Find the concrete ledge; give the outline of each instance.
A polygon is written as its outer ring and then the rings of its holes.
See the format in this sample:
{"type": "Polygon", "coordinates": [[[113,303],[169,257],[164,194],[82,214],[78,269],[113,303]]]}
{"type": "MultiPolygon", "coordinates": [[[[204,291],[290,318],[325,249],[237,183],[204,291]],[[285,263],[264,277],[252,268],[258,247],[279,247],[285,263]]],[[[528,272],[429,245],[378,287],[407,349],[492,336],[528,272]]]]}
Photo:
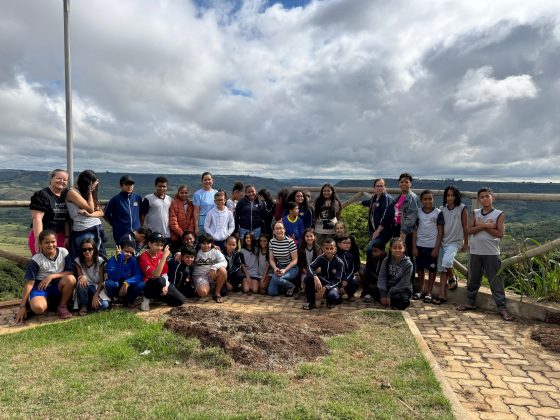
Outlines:
{"type": "MultiPolygon", "coordinates": [[[[506,291],[507,307],[510,313],[515,316],[520,318],[545,322],[560,324],[560,304],[537,302],[536,300],[525,297],[520,297],[519,295],[506,291]]],[[[489,288],[481,287],[477,296],[476,304],[479,308],[492,311],[497,311],[496,305],[489,288]]],[[[459,287],[453,291],[448,291],[448,301],[454,304],[467,304],[466,289],[466,283],[459,281],[459,287]]]]}

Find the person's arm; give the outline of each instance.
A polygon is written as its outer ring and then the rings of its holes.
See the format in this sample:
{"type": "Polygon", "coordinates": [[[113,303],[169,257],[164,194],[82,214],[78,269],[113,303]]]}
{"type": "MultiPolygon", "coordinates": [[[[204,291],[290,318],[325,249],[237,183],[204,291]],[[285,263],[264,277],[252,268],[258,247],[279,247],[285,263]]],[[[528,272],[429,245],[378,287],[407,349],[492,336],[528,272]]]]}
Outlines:
{"type": "Polygon", "coordinates": [[[216,271],[220,268],[227,268],[227,261],[224,256],[220,251],[214,249],[213,251],[215,258],[216,262],[211,266],[211,270],[215,270],[216,271]]]}
{"type": "Polygon", "coordinates": [[[99,281],[95,292],[92,298],[92,306],[94,309],[98,309],[100,305],[100,300],[99,295],[104,286],[104,280],[105,276],[104,271],[104,265],[99,266],[99,281]]]}
{"type": "Polygon", "coordinates": [[[31,210],[32,218],[32,227],[33,233],[35,240],[34,250],[33,254],[39,253],[39,235],[43,228],[43,218],[45,213],[41,211],[35,210],[31,210]]]}
{"type": "Polygon", "coordinates": [[[443,236],[443,225],[438,223],[437,228],[437,236],[435,245],[431,253],[432,258],[433,257],[437,257],[438,256],[443,236]]]}
{"type": "Polygon", "coordinates": [[[75,204],[79,209],[85,210],[88,214],[92,214],[96,211],[95,204],[93,198],[92,192],[89,191],[87,200],[83,198],[79,192],[74,189],[69,189],[66,195],[66,199],[71,202],[75,204]]]}
{"type": "Polygon", "coordinates": [[[417,241],[417,228],[412,231],[412,249],[411,251],[413,256],[417,257],[418,256],[417,241]]]}
{"type": "MultiPolygon", "coordinates": [[[[506,214],[502,213],[498,216],[498,218],[496,222],[495,227],[489,227],[486,229],[489,234],[496,237],[501,238],[504,236],[505,230],[505,215],[506,214]]],[[[494,226],[491,224],[489,224],[489,226],[494,226]]]]}
{"type": "Polygon", "coordinates": [[[77,263],[76,263],[75,267],[77,276],[78,284],[83,288],[87,287],[88,282],[88,278],[87,277],[84,273],[81,266],[77,263]]]}
{"type": "Polygon", "coordinates": [[[150,204],[149,200],[145,198],[144,198],[141,203],[140,208],[140,222],[141,226],[144,226],[145,218],[146,214],[149,212],[150,204]]]}
{"type": "Polygon", "coordinates": [[[22,299],[19,306],[18,311],[16,314],[15,321],[16,324],[23,323],[27,316],[27,302],[32,289],[34,284],[34,280],[28,280],[24,285],[23,290],[22,299]]]}
{"type": "MultiPolygon", "coordinates": [[[[476,220],[474,212],[473,213],[472,218],[470,222],[469,226],[467,230],[468,234],[473,235],[478,233],[484,230],[489,230],[496,227],[496,225],[490,222],[479,222],[476,220]]],[[[496,236],[498,235],[493,235],[496,236]]]]}
{"type": "Polygon", "coordinates": [[[296,243],[292,242],[293,246],[293,248],[290,253],[291,260],[289,264],[283,269],[285,273],[286,272],[288,271],[292,268],[296,266],[297,266],[298,260],[297,247],[296,249],[295,244],[296,243]]]}
{"type": "Polygon", "coordinates": [[[204,227],[204,232],[208,234],[214,238],[216,237],[216,233],[214,230],[214,222],[213,217],[214,215],[212,210],[207,213],[207,214],[205,218],[204,227]]]}
{"type": "Polygon", "coordinates": [[[468,222],[467,217],[467,211],[466,207],[463,207],[461,214],[461,220],[463,232],[463,245],[460,251],[464,251],[468,250],[469,246],[468,222]]]}
{"type": "Polygon", "coordinates": [[[174,203],[173,201],[169,209],[169,226],[172,232],[181,237],[181,236],[183,232],[178,222],[178,217],[177,210],[174,205],[175,201],[174,203]]]}
{"type": "Polygon", "coordinates": [[[276,272],[278,269],[272,250],[270,250],[269,253],[269,264],[273,271],[276,272]]]}
{"type": "Polygon", "coordinates": [[[235,230],[235,228],[236,228],[233,214],[230,212],[229,211],[228,217],[228,221],[227,234],[229,238],[235,230]]]}
{"type": "Polygon", "coordinates": [[[150,277],[160,277],[162,273],[168,257],[170,253],[169,246],[170,245],[166,245],[163,250],[162,258],[160,260],[158,264],[152,272],[150,277]]]}

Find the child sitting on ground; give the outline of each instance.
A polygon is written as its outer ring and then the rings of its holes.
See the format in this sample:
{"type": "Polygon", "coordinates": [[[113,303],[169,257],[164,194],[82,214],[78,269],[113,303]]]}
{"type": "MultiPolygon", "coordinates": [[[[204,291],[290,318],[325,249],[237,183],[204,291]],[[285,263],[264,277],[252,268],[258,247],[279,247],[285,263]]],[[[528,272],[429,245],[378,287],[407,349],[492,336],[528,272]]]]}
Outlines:
{"type": "Polygon", "coordinates": [[[316,258],[308,267],[308,273],[305,282],[305,292],[307,300],[302,309],[306,310],[310,310],[316,307],[316,299],[321,300],[326,293],[327,297],[327,307],[332,308],[341,303],[343,298],[340,295],[339,288],[341,284],[344,272],[344,264],[342,260],[336,256],[336,247],[334,239],[327,237],[324,241],[322,247],[323,254],[316,258]]]}
{"type": "Polygon", "coordinates": [[[413,270],[412,262],[409,257],[405,255],[405,249],[404,239],[397,237],[390,240],[390,250],[388,256],[384,259],[379,272],[378,287],[380,294],[380,301],[382,305],[389,306],[394,309],[403,310],[410,306],[410,300],[413,292],[411,279],[413,270]]]}
{"type": "Polygon", "coordinates": [[[227,262],[223,254],[213,247],[213,237],[206,233],[200,235],[198,243],[200,247],[195,258],[195,266],[193,274],[193,279],[196,292],[199,297],[204,297],[208,295],[213,288],[214,290],[214,300],[218,303],[222,303],[221,291],[226,282],[227,276],[227,262]]]}
{"type": "Polygon", "coordinates": [[[249,276],[246,269],[243,255],[237,251],[237,239],[233,235],[226,239],[224,255],[227,262],[227,277],[226,286],[227,290],[237,292],[239,290],[243,283],[249,276]]]}
{"type": "Polygon", "coordinates": [[[170,254],[169,245],[165,245],[166,239],[163,235],[157,232],[153,232],[148,239],[148,250],[139,256],[139,265],[144,275],[145,288],[144,289],[144,298],[141,305],[141,311],[148,311],[150,308],[150,302],[153,298],[161,300],[170,306],[178,306],[185,303],[185,297],[169,282],[167,260],[170,254]]]}
{"type": "Polygon", "coordinates": [[[170,283],[186,297],[192,298],[195,297],[195,293],[192,278],[193,278],[194,262],[196,255],[196,251],[193,247],[182,246],[179,250],[180,257],[179,262],[174,258],[168,260],[168,264],[169,270],[168,274],[170,283]]]}
{"type": "Polygon", "coordinates": [[[348,302],[354,302],[355,300],[354,294],[359,288],[359,282],[356,280],[354,272],[354,261],[353,256],[350,251],[351,245],[351,240],[349,236],[343,234],[335,238],[337,249],[337,256],[344,262],[344,272],[341,285],[341,294],[347,293],[348,302]]]}
{"type": "Polygon", "coordinates": [[[21,323],[27,318],[27,305],[29,304],[31,311],[36,314],[42,314],[47,312],[49,304],[57,302],[57,314],[62,319],[70,318],[72,314],[68,311],[67,304],[71,297],[76,284],[76,279],[73,273],[72,261],[67,249],[57,247],[56,232],[49,230],[43,230],[38,237],[40,252],[34,255],[28,265],[24,278],[26,282],[23,289],[22,299],[15,319],[15,323],[21,323]]]}
{"type": "Polygon", "coordinates": [[[305,279],[307,275],[309,266],[321,253],[320,247],[317,243],[315,233],[313,228],[306,228],[303,233],[303,239],[300,244],[298,250],[298,265],[300,269],[300,282],[296,282],[296,291],[304,288],[305,279]]]}
{"type": "Polygon", "coordinates": [[[251,232],[247,232],[242,239],[242,244],[240,252],[244,261],[247,274],[242,284],[244,293],[259,293],[259,286],[262,276],[259,269],[259,262],[258,251],[256,241],[254,236],[251,232]]]}
{"type": "Polygon", "coordinates": [[[88,314],[88,307],[97,310],[104,310],[109,308],[110,299],[104,291],[105,269],[104,271],[105,260],[99,256],[98,249],[93,238],[84,238],[80,244],[79,249],[79,256],[75,258],[75,264],[77,283],[76,292],[79,303],[79,315],[82,316],[88,314]]]}
{"type": "Polygon", "coordinates": [[[271,267],[269,263],[269,242],[270,236],[266,233],[261,233],[258,242],[258,249],[257,254],[260,278],[259,289],[259,294],[267,294],[268,286],[270,282],[272,271],[271,267]]]}
{"type": "Polygon", "coordinates": [[[362,285],[362,300],[365,302],[371,302],[374,300],[380,303],[380,295],[378,287],[378,278],[382,263],[386,256],[385,250],[382,247],[382,242],[374,242],[370,247],[371,250],[369,255],[366,260],[366,264],[364,272],[364,279],[362,285]]]}
{"type": "Polygon", "coordinates": [[[138,262],[135,256],[135,242],[129,239],[123,239],[116,248],[116,254],[108,260],[105,269],[107,276],[105,283],[105,289],[109,297],[113,300],[119,298],[123,300],[125,306],[129,306],[133,304],[137,297],[143,294],[144,288],[143,274],[139,267],[138,262]]]}

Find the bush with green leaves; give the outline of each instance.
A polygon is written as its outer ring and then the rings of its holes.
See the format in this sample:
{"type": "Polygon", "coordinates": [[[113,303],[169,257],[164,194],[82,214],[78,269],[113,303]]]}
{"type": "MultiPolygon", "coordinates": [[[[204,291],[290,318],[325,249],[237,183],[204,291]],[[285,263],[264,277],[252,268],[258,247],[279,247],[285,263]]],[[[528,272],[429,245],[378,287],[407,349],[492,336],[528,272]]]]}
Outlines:
{"type": "Polygon", "coordinates": [[[18,266],[10,261],[0,259],[0,301],[20,298],[22,293],[24,280],[23,282],[24,272],[18,266]]]}
{"type": "Polygon", "coordinates": [[[363,258],[369,241],[367,228],[368,214],[369,211],[367,207],[355,203],[349,205],[342,210],[341,215],[341,220],[345,223],[346,232],[352,234],[355,238],[363,258]]]}

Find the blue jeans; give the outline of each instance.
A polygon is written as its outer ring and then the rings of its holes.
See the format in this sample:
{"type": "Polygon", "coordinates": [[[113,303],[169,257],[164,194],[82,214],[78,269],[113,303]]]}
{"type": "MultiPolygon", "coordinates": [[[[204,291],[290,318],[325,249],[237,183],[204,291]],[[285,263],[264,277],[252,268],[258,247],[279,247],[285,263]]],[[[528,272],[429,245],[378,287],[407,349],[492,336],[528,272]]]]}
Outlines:
{"type": "MultiPolygon", "coordinates": [[[[125,299],[125,303],[129,304],[133,304],[137,297],[143,294],[145,283],[141,281],[133,285],[129,285],[125,299]]],[[[109,297],[113,299],[119,297],[119,290],[122,285],[122,282],[120,283],[117,281],[107,279],[105,282],[105,289],[109,297]]]]}
{"type": "Polygon", "coordinates": [[[255,238],[255,240],[258,240],[260,238],[261,232],[261,228],[256,228],[251,231],[252,230],[241,228],[240,226],[239,231],[239,237],[241,244],[246,233],[252,232],[255,238]]]}
{"type": "Polygon", "coordinates": [[[290,269],[283,275],[279,276],[275,273],[272,274],[270,282],[268,288],[268,294],[271,296],[276,296],[280,294],[280,289],[282,288],[291,289],[295,287],[295,282],[298,276],[299,272],[299,267],[295,266],[290,269]]]}
{"type": "MultiPolygon", "coordinates": [[[[97,286],[92,284],[82,288],[78,282],[77,289],[77,296],[80,306],[91,306],[91,302],[94,295],[97,289],[97,286]]],[[[99,309],[104,310],[109,308],[109,302],[105,300],[100,300],[100,304],[99,309]]]]}

